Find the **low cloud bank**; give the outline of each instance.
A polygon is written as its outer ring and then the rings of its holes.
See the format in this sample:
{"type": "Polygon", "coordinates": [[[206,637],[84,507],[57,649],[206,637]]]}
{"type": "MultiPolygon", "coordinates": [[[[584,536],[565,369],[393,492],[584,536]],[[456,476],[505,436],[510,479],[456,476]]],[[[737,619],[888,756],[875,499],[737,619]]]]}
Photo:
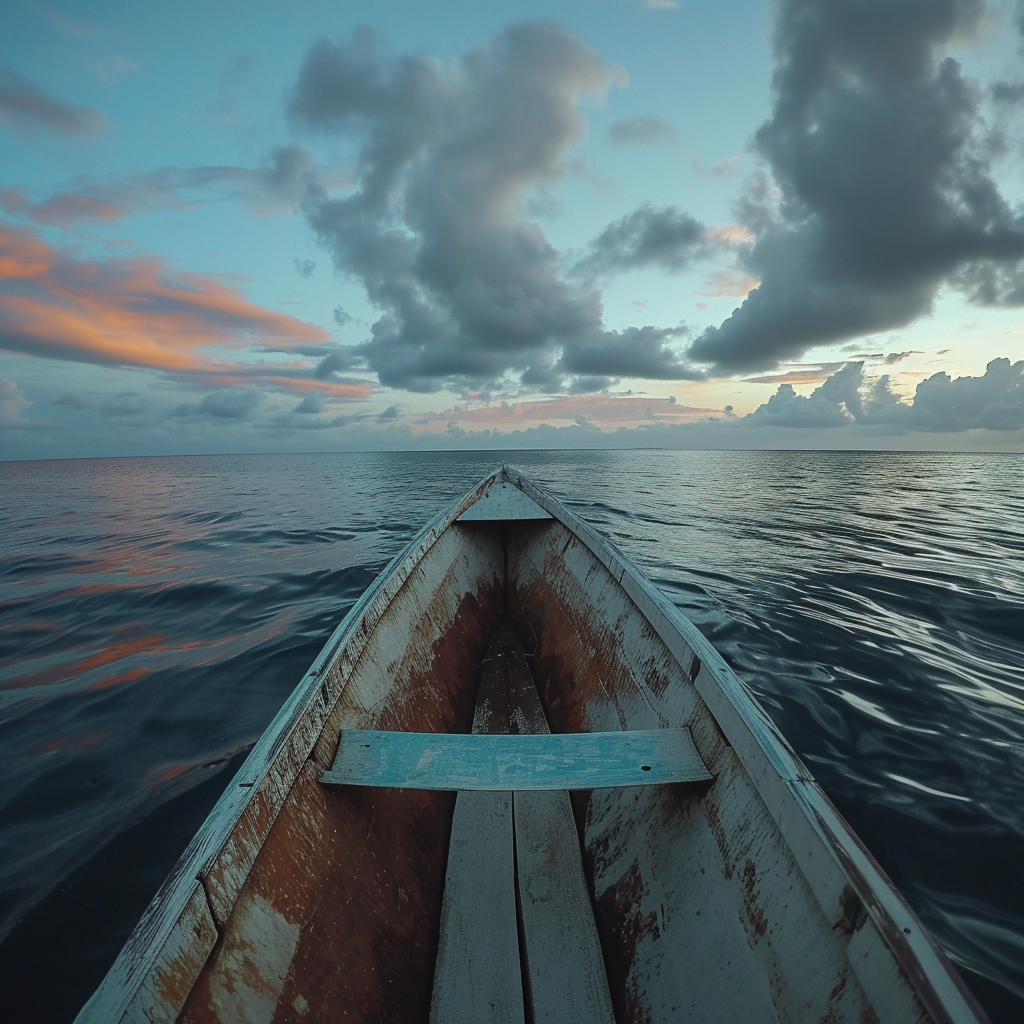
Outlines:
{"type": "Polygon", "coordinates": [[[831,376],[808,397],[798,395],[791,384],[782,384],[769,400],[739,422],[745,425],[808,428],[817,429],[858,425],[878,427],[888,431],[910,431],[948,433],[977,429],[996,431],[1024,431],[1024,360],[1012,363],[1006,357],[990,361],[983,376],[952,378],[943,371],[919,383],[912,402],[907,403],[891,390],[889,375],[883,375],[870,384],[865,380],[862,362],[850,362],[831,376]]]}

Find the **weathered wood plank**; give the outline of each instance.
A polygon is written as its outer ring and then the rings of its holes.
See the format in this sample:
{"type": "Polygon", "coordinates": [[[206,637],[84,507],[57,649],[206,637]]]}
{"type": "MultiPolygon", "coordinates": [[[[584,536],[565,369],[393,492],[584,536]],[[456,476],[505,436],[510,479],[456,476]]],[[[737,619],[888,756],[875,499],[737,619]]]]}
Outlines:
{"type": "MultiPolygon", "coordinates": [[[[520,919],[526,963],[527,995],[533,1021],[563,1024],[614,1024],[614,1014],[600,943],[582,864],[580,847],[567,790],[548,792],[514,792],[513,798],[520,919]]],[[[515,732],[549,734],[549,729],[530,669],[518,640],[512,640],[504,652],[511,727],[515,732]]]]}
{"type": "MultiPolygon", "coordinates": [[[[518,940],[511,793],[505,792],[460,792],[455,803],[430,1018],[431,1024],[461,1024],[468,1021],[483,1021],[524,1023],[525,1017],[518,940]]],[[[473,726],[475,731],[508,729],[508,709],[502,664],[490,656],[485,661],[473,726]]]]}
{"type": "Polygon", "coordinates": [[[693,743],[689,730],[682,728],[622,732],[539,735],[505,735],[412,733],[366,730],[343,730],[333,768],[321,776],[322,783],[386,787],[446,790],[560,790],[631,786],[706,780],[711,778],[693,743]]]}
{"type": "Polygon", "coordinates": [[[542,508],[521,490],[512,484],[503,481],[493,483],[458,519],[463,522],[534,520],[545,520],[553,518],[549,512],[542,508]]]}

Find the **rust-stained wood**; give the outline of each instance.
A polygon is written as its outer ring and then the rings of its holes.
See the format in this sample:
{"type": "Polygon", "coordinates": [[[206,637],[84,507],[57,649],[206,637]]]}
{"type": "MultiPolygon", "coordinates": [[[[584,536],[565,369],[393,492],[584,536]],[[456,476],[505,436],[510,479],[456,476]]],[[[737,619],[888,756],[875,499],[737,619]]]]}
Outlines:
{"type": "MultiPolygon", "coordinates": [[[[499,1024],[523,1024],[524,1008],[517,928],[511,792],[459,792],[452,824],[430,1018],[431,1024],[461,1024],[472,1021],[493,1021],[499,1024]]],[[[507,733],[510,724],[503,667],[493,644],[484,665],[473,726],[474,734],[507,733]]]]}
{"type": "Polygon", "coordinates": [[[586,817],[585,849],[598,897],[598,914],[618,1019],[668,1020],[716,1008],[709,1019],[729,1020],[736,976],[704,969],[680,936],[701,928],[701,951],[732,970],[731,948],[754,959],[742,973],[747,997],[757,994],[785,1020],[852,1019],[974,1021],[985,1018],[950,966],[844,824],[767,717],[707,641],[610,545],[534,485],[513,474],[532,498],[556,514],[557,523],[547,528],[520,526],[509,548],[509,607],[532,660],[548,718],[556,728],[569,731],[687,724],[716,782],[704,796],[653,789],[575,795],[578,815],[586,817]],[[867,899],[869,923],[858,932],[844,930],[841,903],[846,884],[867,899]],[[684,881],[710,878],[715,902],[724,912],[712,918],[688,900],[684,881]],[[855,860],[864,872],[859,881],[843,862],[855,860]],[[712,992],[702,986],[706,979],[716,979],[712,992]]]}

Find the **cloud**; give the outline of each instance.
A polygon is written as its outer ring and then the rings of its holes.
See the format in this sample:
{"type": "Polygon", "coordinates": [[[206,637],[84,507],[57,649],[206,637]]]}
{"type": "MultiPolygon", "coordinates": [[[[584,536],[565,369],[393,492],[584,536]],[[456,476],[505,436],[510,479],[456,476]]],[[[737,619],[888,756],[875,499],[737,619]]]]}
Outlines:
{"type": "Polygon", "coordinates": [[[172,415],[178,417],[202,417],[217,420],[242,420],[247,418],[255,409],[261,405],[265,397],[263,393],[254,387],[232,389],[223,389],[206,394],[199,403],[186,403],[179,405],[172,410],[172,415]]]}
{"type": "Polygon", "coordinates": [[[588,277],[616,272],[653,267],[668,271],[679,271],[710,249],[710,237],[707,228],[689,214],[676,207],[658,207],[645,203],[637,209],[609,225],[590,245],[588,253],[575,267],[577,273],[588,277]]]}
{"type": "Polygon", "coordinates": [[[66,392],[54,401],[54,404],[75,409],[85,409],[89,408],[89,403],[79,395],[72,392],[66,392]]]}
{"type": "Polygon", "coordinates": [[[244,419],[263,401],[264,395],[253,387],[235,390],[229,389],[216,391],[204,396],[199,407],[200,413],[216,418],[227,419],[244,419]]]}
{"type": "Polygon", "coordinates": [[[41,3],[32,3],[32,9],[47,19],[52,26],[63,34],[78,38],[92,40],[102,38],[105,34],[104,30],[96,21],[83,16],[73,17],[54,10],[41,3]]]}
{"type": "Polygon", "coordinates": [[[89,69],[92,74],[104,81],[111,82],[124,75],[141,70],[139,64],[125,57],[116,55],[108,55],[92,62],[89,69]]]}
{"type": "Polygon", "coordinates": [[[990,304],[1024,304],[1024,213],[1005,199],[992,178],[993,149],[980,112],[984,92],[944,53],[976,32],[985,10],[982,0],[940,0],[934,3],[835,3],[828,0],[781,0],[775,26],[774,102],[771,117],[755,134],[755,149],[771,170],[777,192],[756,180],[740,203],[744,222],[756,235],[756,242],[743,259],[744,268],[762,283],[725,322],[696,339],[688,354],[724,373],[772,368],[818,345],[903,326],[929,311],[938,288],[945,282],[964,290],[971,301],[990,304]]]}
{"type": "Polygon", "coordinates": [[[136,391],[125,391],[110,397],[103,401],[99,408],[103,414],[114,417],[123,417],[141,415],[148,410],[150,403],[141,397],[136,391]]]}
{"type": "Polygon", "coordinates": [[[750,425],[765,426],[821,428],[843,426],[853,423],[862,407],[860,388],[863,382],[862,363],[851,362],[831,376],[808,397],[797,395],[791,383],[783,383],[769,400],[743,420],[750,425]]]}
{"type": "MultiPolygon", "coordinates": [[[[569,150],[583,139],[586,125],[578,106],[587,98],[602,99],[613,84],[613,70],[594,52],[551,22],[511,25],[489,44],[470,51],[448,66],[424,56],[389,57],[372,31],[364,27],[339,46],[323,40],[308,51],[289,108],[294,127],[359,140],[358,186],[346,199],[311,193],[306,205],[309,222],[341,271],[360,279],[380,314],[366,342],[351,351],[352,362],[375,371],[383,385],[426,391],[512,385],[554,392],[572,385],[581,365],[606,361],[608,346],[624,346],[618,362],[626,373],[629,356],[625,338],[604,331],[600,292],[561,275],[559,256],[536,223],[527,220],[529,199],[567,174],[569,150]]],[[[652,360],[650,334],[637,367],[681,365],[666,331],[652,360]]]]}
{"type": "Polygon", "coordinates": [[[914,398],[911,421],[915,429],[949,432],[977,428],[1004,431],[1024,429],[1024,360],[1010,364],[1009,359],[1002,358],[990,361],[982,378],[964,377],[952,379],[945,373],[938,373],[918,384],[914,398]]]}
{"type": "Polygon", "coordinates": [[[741,271],[725,270],[720,270],[712,273],[708,279],[706,290],[696,293],[708,297],[745,297],[760,283],[757,279],[741,271]]]}
{"type": "Polygon", "coordinates": [[[302,393],[320,389],[337,397],[366,398],[370,386],[316,380],[312,365],[303,361],[247,363],[215,357],[206,350],[247,349],[259,342],[267,349],[284,352],[315,345],[328,352],[332,336],[324,329],[254,304],[234,289],[210,277],[173,271],[158,259],[81,260],[69,256],[32,233],[0,225],[0,348],[39,357],[110,366],[142,367],[233,386],[245,386],[257,380],[274,389],[302,393]]]}
{"type": "Polygon", "coordinates": [[[699,177],[716,178],[734,176],[738,171],[742,155],[735,155],[730,157],[724,158],[709,165],[705,165],[696,157],[691,158],[691,167],[695,175],[699,177]]]}
{"type": "Polygon", "coordinates": [[[321,414],[324,410],[324,405],[323,396],[318,393],[312,393],[304,398],[292,411],[297,414],[321,414]]]}
{"type": "Polygon", "coordinates": [[[252,211],[262,214],[297,209],[312,186],[321,192],[347,179],[332,169],[315,166],[310,151],[296,144],[273,148],[257,168],[247,168],[234,166],[164,167],[148,173],[110,181],[82,181],[69,191],[59,193],[43,201],[33,203],[23,187],[10,187],[0,191],[0,208],[40,224],[70,229],[82,222],[114,222],[129,216],[161,209],[182,209],[205,202],[229,200],[243,201],[252,211]]]}
{"type": "Polygon", "coordinates": [[[690,333],[683,324],[676,328],[655,328],[651,327],[629,328],[619,332],[608,331],[599,337],[579,346],[566,345],[559,365],[566,372],[590,378],[591,389],[598,390],[611,385],[616,378],[627,377],[667,380],[699,379],[701,375],[679,359],[674,350],[667,342],[690,333]]]}
{"type": "Polygon", "coordinates": [[[705,422],[723,415],[721,410],[691,407],[680,404],[673,398],[655,398],[648,396],[587,394],[526,401],[492,403],[487,405],[461,406],[411,417],[407,422],[412,424],[414,434],[435,433],[453,423],[466,430],[490,429],[503,431],[524,429],[535,425],[584,424],[599,430],[612,430],[644,424],[673,424],[705,422]]]}
{"type": "Polygon", "coordinates": [[[615,145],[623,146],[652,144],[677,139],[677,134],[671,126],[660,118],[652,117],[635,117],[615,120],[611,125],[608,132],[609,140],[615,145]]]}
{"type": "Polygon", "coordinates": [[[989,363],[983,376],[951,378],[944,371],[918,383],[913,400],[908,404],[892,391],[888,374],[869,384],[865,381],[862,362],[850,362],[833,374],[807,398],[796,394],[791,384],[782,384],[769,401],[741,420],[748,426],[804,427],[811,428],[844,427],[856,424],[910,431],[946,433],[977,429],[996,431],[1016,431],[1024,429],[1024,360],[1011,364],[1010,359],[1000,358],[989,363]]]}
{"type": "Polygon", "coordinates": [[[39,131],[50,132],[67,137],[83,137],[95,135],[107,126],[106,118],[99,112],[86,107],[67,103],[50,97],[42,88],[5,67],[0,69],[0,121],[21,137],[31,138],[39,131]]]}
{"type": "Polygon", "coordinates": [[[23,187],[10,187],[0,191],[0,208],[10,214],[20,215],[45,226],[67,227],[81,221],[104,222],[115,222],[126,214],[123,208],[107,200],[93,196],[69,193],[58,194],[43,202],[32,203],[23,187]]]}
{"type": "Polygon", "coordinates": [[[303,260],[295,257],[294,264],[297,272],[302,276],[306,278],[310,278],[315,270],[316,266],[315,261],[307,259],[303,260]]]}
{"type": "Polygon", "coordinates": [[[22,426],[21,414],[33,404],[25,398],[19,386],[15,381],[5,378],[0,378],[0,429],[9,429],[22,426]]]}
{"type": "Polygon", "coordinates": [[[830,362],[777,374],[763,375],[744,379],[746,383],[780,384],[793,384],[816,383],[824,381],[833,373],[846,364],[842,362],[830,362]]]}

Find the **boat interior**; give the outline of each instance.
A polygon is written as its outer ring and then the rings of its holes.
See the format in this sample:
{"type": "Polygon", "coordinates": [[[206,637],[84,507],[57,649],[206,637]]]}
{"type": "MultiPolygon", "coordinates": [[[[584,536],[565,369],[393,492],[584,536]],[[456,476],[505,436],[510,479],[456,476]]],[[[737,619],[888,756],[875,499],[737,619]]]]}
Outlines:
{"type": "Polygon", "coordinates": [[[183,1022],[468,1021],[877,1021],[875,994],[856,954],[864,909],[836,891],[834,903],[816,893],[727,734],[694,686],[702,663],[681,640],[671,649],[607,564],[573,531],[519,493],[488,508],[484,501],[436,533],[366,607],[361,623],[310,688],[304,716],[269,765],[234,780],[248,801],[229,839],[198,877],[214,929],[197,978],[165,969],[155,983],[183,1022]],[[337,763],[343,730],[485,734],[607,733],[684,729],[706,770],[703,779],[644,785],[607,785],[599,766],[588,789],[483,792],[324,782],[337,763]],[[314,728],[306,747],[294,738],[314,728]]]}

